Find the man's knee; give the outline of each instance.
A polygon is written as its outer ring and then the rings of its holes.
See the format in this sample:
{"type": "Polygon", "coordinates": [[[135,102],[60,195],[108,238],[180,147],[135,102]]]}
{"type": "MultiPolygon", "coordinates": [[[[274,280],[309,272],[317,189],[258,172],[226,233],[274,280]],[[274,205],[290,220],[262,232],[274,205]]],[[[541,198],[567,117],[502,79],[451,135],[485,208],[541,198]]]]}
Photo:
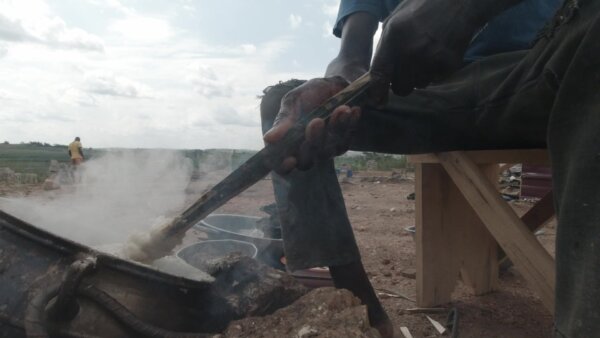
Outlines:
{"type": "Polygon", "coordinates": [[[286,93],[302,84],[305,80],[292,79],[266,88],[263,91],[264,94],[262,98],[260,108],[263,133],[270,129],[279,110],[281,100],[286,93]]]}

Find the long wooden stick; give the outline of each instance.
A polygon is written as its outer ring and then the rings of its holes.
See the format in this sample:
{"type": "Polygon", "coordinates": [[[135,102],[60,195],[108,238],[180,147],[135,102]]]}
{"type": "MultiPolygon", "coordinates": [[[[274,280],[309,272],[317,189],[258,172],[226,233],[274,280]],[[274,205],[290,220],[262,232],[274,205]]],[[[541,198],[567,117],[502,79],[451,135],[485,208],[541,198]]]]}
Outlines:
{"type": "Polygon", "coordinates": [[[281,141],[275,144],[269,144],[263,148],[211,189],[200,197],[197,201],[171,222],[153,231],[147,236],[138,236],[130,240],[135,245],[127,245],[125,254],[132,259],[140,261],[151,261],[169,254],[176,245],[180,243],[181,239],[187,230],[231,199],[251,186],[267,175],[271,170],[281,164],[282,160],[291,155],[299,146],[304,138],[306,125],[314,118],[328,118],[334,109],[342,104],[359,105],[363,100],[370,83],[370,74],[366,73],[330,99],[310,113],[303,115],[299,121],[287,132],[281,141]]]}

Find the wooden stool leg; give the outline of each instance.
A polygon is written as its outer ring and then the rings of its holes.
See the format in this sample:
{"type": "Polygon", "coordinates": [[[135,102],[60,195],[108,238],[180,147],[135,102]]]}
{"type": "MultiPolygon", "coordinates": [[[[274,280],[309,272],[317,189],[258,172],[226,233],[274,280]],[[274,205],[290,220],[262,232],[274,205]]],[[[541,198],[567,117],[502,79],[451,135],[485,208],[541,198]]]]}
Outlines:
{"type": "Polygon", "coordinates": [[[545,306],[553,313],[554,309],[555,268],[552,258],[526,226],[510,207],[500,197],[497,190],[467,155],[462,152],[450,152],[437,154],[442,164],[459,188],[465,197],[473,207],[488,229],[494,236],[526,280],[530,283],[531,287],[537,292],[545,306]]]}
{"type": "Polygon", "coordinates": [[[450,246],[445,237],[444,230],[442,207],[444,191],[447,179],[440,164],[417,164],[415,169],[416,221],[416,253],[417,306],[428,307],[448,302],[455,285],[458,276],[451,262],[450,246]]]}
{"type": "Polygon", "coordinates": [[[478,294],[487,293],[496,287],[498,274],[497,255],[497,244],[459,190],[439,164],[416,164],[416,204],[417,288],[417,302],[419,306],[434,306],[448,302],[459,277],[478,294]]]}

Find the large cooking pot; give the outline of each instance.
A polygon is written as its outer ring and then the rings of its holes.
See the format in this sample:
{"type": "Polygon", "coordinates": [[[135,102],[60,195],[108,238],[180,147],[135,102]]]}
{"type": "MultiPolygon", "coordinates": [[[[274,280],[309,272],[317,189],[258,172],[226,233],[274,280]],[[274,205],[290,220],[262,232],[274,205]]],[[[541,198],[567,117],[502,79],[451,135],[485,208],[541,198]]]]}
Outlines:
{"type": "Polygon", "coordinates": [[[57,236],[0,211],[0,337],[45,336],[49,331],[51,336],[125,337],[149,336],[152,332],[169,336],[169,331],[190,332],[220,332],[232,317],[225,303],[210,293],[210,276],[205,279],[194,279],[165,273],[144,265],[99,252],[91,248],[57,236]],[[47,303],[51,304],[48,311],[44,310],[47,303]]]}

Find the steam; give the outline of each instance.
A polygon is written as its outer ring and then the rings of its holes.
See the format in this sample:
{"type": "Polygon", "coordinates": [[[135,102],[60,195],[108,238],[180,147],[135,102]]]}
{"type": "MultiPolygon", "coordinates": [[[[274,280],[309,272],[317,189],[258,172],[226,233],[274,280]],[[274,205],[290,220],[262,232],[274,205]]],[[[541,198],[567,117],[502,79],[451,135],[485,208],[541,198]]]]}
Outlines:
{"type": "Polygon", "coordinates": [[[94,247],[110,244],[123,244],[131,234],[146,231],[158,224],[164,223],[181,212],[186,204],[186,193],[193,167],[191,161],[183,156],[180,152],[165,150],[123,150],[108,152],[104,155],[86,162],[76,171],[76,177],[80,174],[80,182],[73,185],[63,185],[60,190],[40,194],[33,197],[0,199],[0,208],[32,224],[69,239],[94,247]]]}

